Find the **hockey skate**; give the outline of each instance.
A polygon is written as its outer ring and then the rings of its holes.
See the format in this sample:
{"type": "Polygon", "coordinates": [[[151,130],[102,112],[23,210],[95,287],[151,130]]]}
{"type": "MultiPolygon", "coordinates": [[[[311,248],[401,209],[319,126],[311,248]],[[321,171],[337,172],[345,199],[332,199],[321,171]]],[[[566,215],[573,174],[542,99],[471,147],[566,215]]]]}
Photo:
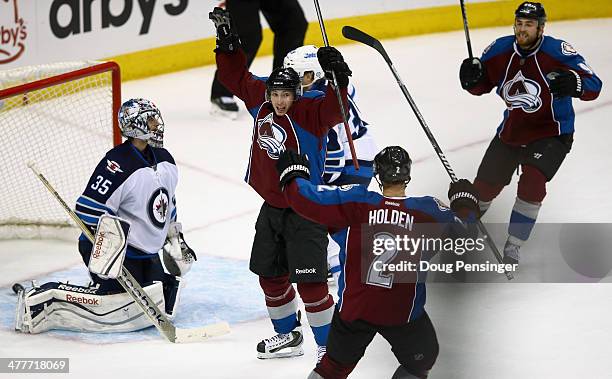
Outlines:
{"type": "Polygon", "coordinates": [[[232,120],[236,120],[238,116],[239,109],[237,104],[233,97],[220,96],[220,97],[211,99],[211,108],[210,113],[213,115],[220,116],[228,118],[232,120]]]}
{"type": "Polygon", "coordinates": [[[304,354],[302,346],[303,342],[303,336],[300,324],[296,328],[287,334],[280,333],[268,339],[265,339],[257,345],[258,359],[286,358],[296,356],[300,356],[304,354]]]}
{"type": "Polygon", "coordinates": [[[517,264],[519,263],[520,255],[520,245],[513,243],[508,239],[505,244],[503,253],[504,255],[503,259],[503,263],[508,264],[517,264]]]}

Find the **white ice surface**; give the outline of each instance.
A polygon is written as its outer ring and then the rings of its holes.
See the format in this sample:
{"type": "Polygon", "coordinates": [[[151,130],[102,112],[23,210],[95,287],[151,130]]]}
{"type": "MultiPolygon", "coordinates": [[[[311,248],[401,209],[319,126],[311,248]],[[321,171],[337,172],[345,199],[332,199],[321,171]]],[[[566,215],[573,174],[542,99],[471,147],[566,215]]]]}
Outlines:
{"type": "MultiPolygon", "coordinates": [[[[429,378],[612,378],[610,358],[612,286],[605,284],[428,284],[427,309],[436,327],[440,346],[439,358],[429,378]]],[[[177,195],[179,215],[187,231],[186,238],[207,264],[207,258],[223,258],[235,263],[239,274],[205,272],[207,267],[195,266],[197,280],[217,278],[206,298],[229,304],[245,287],[244,296],[258,297],[257,282],[247,265],[260,198],[243,181],[251,134],[251,118],[243,109],[237,121],[218,120],[209,115],[209,93],[214,67],[206,67],[123,84],[123,97],[148,97],[161,108],[167,126],[166,144],[176,159],[181,173],[177,195]]],[[[314,341],[306,326],[305,357],[267,361],[256,360],[255,347],[258,341],[273,334],[262,299],[256,313],[240,307],[230,310],[246,321],[233,323],[232,334],[194,345],[173,345],[159,338],[144,338],[122,343],[94,343],[53,334],[25,335],[12,332],[5,323],[0,326],[0,357],[70,357],[71,378],[138,378],[305,378],[314,365],[314,341]]],[[[384,41],[387,51],[457,174],[471,179],[501,117],[504,105],[496,95],[473,97],[461,90],[457,76],[459,64],[466,54],[463,31],[435,35],[384,41]]],[[[595,102],[574,102],[577,112],[575,141],[572,152],[551,184],[538,220],[545,222],[611,222],[612,200],[610,194],[610,154],[612,97],[606,89],[612,81],[612,47],[607,36],[612,35],[612,19],[549,23],[546,33],[571,42],[605,82],[602,94],[595,102]]],[[[448,178],[383,60],[367,46],[350,45],[340,47],[354,73],[360,106],[381,147],[395,143],[406,147],[414,161],[410,195],[432,194],[445,199],[448,178]]],[[[74,243],[52,241],[18,242],[4,241],[0,243],[0,295],[7,300],[12,282],[42,277],[80,264],[74,243]]],[[[386,342],[377,336],[350,378],[389,378],[397,365],[386,342]]],[[[516,192],[516,177],[487,213],[486,221],[507,222],[516,192]]],[[[471,31],[474,51],[481,52],[493,39],[511,31],[510,27],[471,31]]],[[[252,67],[253,73],[269,73],[271,58],[259,58],[252,67]]],[[[193,298],[202,286],[193,282],[186,288],[185,298],[193,298]]]]}

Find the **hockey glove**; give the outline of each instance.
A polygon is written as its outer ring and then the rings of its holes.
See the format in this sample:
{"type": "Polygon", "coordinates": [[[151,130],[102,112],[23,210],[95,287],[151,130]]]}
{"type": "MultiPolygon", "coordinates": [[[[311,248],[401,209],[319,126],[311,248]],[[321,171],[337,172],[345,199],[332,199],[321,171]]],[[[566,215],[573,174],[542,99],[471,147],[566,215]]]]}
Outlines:
{"type": "Polygon", "coordinates": [[[336,75],[337,83],[340,88],[347,88],[349,80],[348,77],[352,75],[352,72],[344,60],[342,54],[335,48],[330,46],[328,47],[320,47],[317,52],[317,57],[321,67],[324,72],[327,79],[331,81],[333,80],[332,70],[336,75]]]}
{"type": "Polygon", "coordinates": [[[277,162],[276,167],[279,174],[280,187],[283,189],[285,185],[295,178],[300,177],[309,180],[310,178],[309,163],[307,156],[299,154],[292,150],[287,150],[282,152],[277,162]]]}
{"type": "Polygon", "coordinates": [[[550,90],[554,97],[562,97],[566,96],[579,97],[583,94],[582,81],[578,73],[572,70],[559,70],[548,73],[546,76],[549,81],[550,90]]]}
{"type": "Polygon", "coordinates": [[[240,46],[240,41],[238,35],[233,29],[229,11],[219,7],[215,7],[212,12],[209,12],[209,17],[214,23],[216,30],[216,47],[215,52],[221,52],[230,53],[236,51],[240,46]]]}
{"type": "Polygon", "coordinates": [[[448,197],[450,201],[450,206],[454,213],[458,213],[465,210],[472,211],[477,215],[479,214],[478,201],[478,192],[472,183],[466,179],[461,179],[450,184],[448,193],[448,197]]]}
{"type": "Polygon", "coordinates": [[[484,77],[486,73],[486,69],[482,61],[478,58],[466,58],[462,63],[460,69],[459,76],[462,88],[465,90],[471,89],[477,86],[484,77]]]}
{"type": "Polygon", "coordinates": [[[175,276],[184,276],[190,269],[193,262],[197,260],[196,254],[185,242],[182,231],[182,224],[178,222],[174,222],[170,224],[166,241],[163,247],[163,257],[164,265],[169,273],[175,276]]]}

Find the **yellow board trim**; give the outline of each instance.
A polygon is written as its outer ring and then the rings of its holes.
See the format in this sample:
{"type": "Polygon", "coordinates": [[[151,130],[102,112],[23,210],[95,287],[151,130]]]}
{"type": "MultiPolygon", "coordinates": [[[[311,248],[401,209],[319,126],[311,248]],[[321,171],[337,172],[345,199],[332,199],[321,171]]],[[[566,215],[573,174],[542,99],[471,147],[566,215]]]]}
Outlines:
{"type": "MultiPolygon", "coordinates": [[[[325,20],[326,29],[330,43],[334,45],[349,43],[341,34],[342,25],[350,25],[363,30],[379,39],[396,38],[408,36],[458,30],[464,28],[459,5],[391,12],[325,20]]],[[[117,62],[121,66],[122,80],[132,80],[211,64],[215,63],[213,50],[215,46],[214,37],[157,48],[106,58],[117,62]]],[[[556,21],[589,18],[601,18],[612,17],[612,0],[590,0],[577,3],[575,0],[545,0],[545,5],[549,21],[556,21]]],[[[512,24],[514,18],[513,13],[520,1],[498,1],[492,2],[466,4],[469,24],[470,28],[481,28],[508,25],[512,24]]],[[[318,22],[310,22],[304,44],[323,45],[318,22]]],[[[258,56],[272,55],[273,33],[266,28],[263,32],[263,41],[258,52],[258,56]]]]}

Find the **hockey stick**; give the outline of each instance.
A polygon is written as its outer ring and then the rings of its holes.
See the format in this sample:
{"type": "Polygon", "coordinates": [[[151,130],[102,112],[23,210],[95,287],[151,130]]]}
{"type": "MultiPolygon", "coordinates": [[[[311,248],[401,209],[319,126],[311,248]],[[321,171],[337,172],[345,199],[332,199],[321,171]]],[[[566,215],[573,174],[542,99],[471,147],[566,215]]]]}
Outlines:
{"type": "MultiPolygon", "coordinates": [[[[199,328],[185,329],[176,328],[161,310],[157,307],[155,303],[142,288],[126,268],[122,266],[120,274],[116,279],[149,319],[165,338],[174,343],[181,343],[202,341],[208,338],[229,333],[230,330],[228,322],[222,322],[205,326],[199,328]]],[[[69,206],[65,202],[41,172],[37,168],[34,163],[30,162],[28,166],[69,215],[87,238],[93,244],[94,237],[91,232],[83,222],[69,206]]]]}
{"type": "Polygon", "coordinates": [[[470,59],[473,58],[473,55],[471,43],[469,32],[467,17],[464,0],[460,0],[461,11],[462,13],[463,23],[465,35],[467,46],[469,57],[470,59]]]}
{"type": "MultiPolygon", "coordinates": [[[[363,43],[373,48],[381,54],[391,70],[405,97],[412,109],[435,151],[448,174],[453,182],[457,182],[457,177],[440,147],[407,89],[400,77],[387,53],[380,42],[375,38],[355,28],[348,26],[344,26],[342,30],[343,36],[348,39],[363,43]]],[[[484,236],[496,259],[500,264],[503,263],[503,258],[489,233],[482,222],[478,219],[477,226],[484,236]]],[[[512,280],[513,276],[511,272],[505,270],[505,274],[508,280],[512,280]]]]}
{"type": "MultiPolygon", "coordinates": [[[[347,113],[345,109],[337,83],[336,73],[332,69],[333,85],[334,89],[340,108],[344,126],[345,131],[349,145],[350,150],[353,163],[356,170],[359,170],[359,164],[357,158],[351,133],[348,124],[348,120],[347,113]]],[[[314,0],[315,7],[324,43],[325,47],[329,47],[329,44],[322,16],[318,0],[314,0]]]]}

